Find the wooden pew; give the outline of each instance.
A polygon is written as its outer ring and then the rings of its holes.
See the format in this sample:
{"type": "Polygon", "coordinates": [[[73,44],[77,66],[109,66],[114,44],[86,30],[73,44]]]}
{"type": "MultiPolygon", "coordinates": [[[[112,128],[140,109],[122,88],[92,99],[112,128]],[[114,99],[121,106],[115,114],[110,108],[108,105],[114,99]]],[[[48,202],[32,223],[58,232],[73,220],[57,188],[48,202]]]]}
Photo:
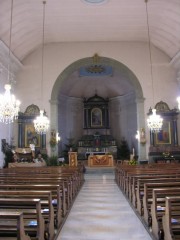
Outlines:
{"type": "Polygon", "coordinates": [[[144,175],[131,176],[131,181],[129,183],[129,196],[128,196],[134,207],[137,207],[137,198],[141,199],[144,196],[142,195],[144,188],[144,182],[145,182],[151,179],[168,178],[174,178],[179,177],[180,179],[180,173],[176,174],[176,172],[172,171],[174,172],[164,173],[162,174],[158,172],[154,173],[154,174],[152,173],[144,175]]]}
{"type": "Polygon", "coordinates": [[[118,185],[124,192],[127,196],[132,202],[131,187],[133,184],[133,178],[136,178],[136,181],[134,181],[134,185],[136,186],[136,182],[142,175],[142,177],[154,175],[161,175],[173,173],[180,176],[180,172],[179,165],[177,167],[177,164],[165,164],[160,167],[156,166],[159,164],[153,165],[146,164],[148,165],[140,166],[128,166],[124,168],[125,167],[121,168],[119,166],[117,171],[116,169],[116,172],[119,172],[115,174],[119,175],[120,182],[117,182],[118,185]]]}
{"type": "Polygon", "coordinates": [[[165,214],[162,218],[163,227],[164,233],[164,240],[179,240],[180,238],[180,197],[166,197],[165,206],[165,214]]]}
{"type": "Polygon", "coordinates": [[[24,181],[24,185],[25,184],[29,182],[27,181],[39,181],[40,183],[41,178],[43,181],[43,182],[48,181],[48,179],[52,181],[64,181],[65,184],[67,189],[66,190],[67,195],[68,193],[67,201],[68,207],[70,206],[73,200],[82,186],[83,182],[80,177],[81,176],[77,174],[77,171],[73,172],[72,170],[67,172],[59,173],[54,170],[53,169],[54,172],[53,173],[49,172],[48,173],[43,171],[42,173],[39,171],[34,172],[36,173],[31,173],[27,172],[27,169],[21,169],[21,171],[16,171],[18,172],[9,170],[10,171],[0,171],[0,181],[5,183],[5,182],[9,183],[13,182],[15,178],[19,178],[19,180],[22,179],[22,185],[24,181]],[[44,181],[43,179],[45,178],[45,180],[44,181]]]}
{"type": "Polygon", "coordinates": [[[158,171],[148,171],[145,173],[140,174],[136,175],[132,174],[127,176],[128,179],[129,177],[128,183],[128,187],[127,185],[128,190],[128,194],[126,194],[129,198],[131,202],[132,202],[135,207],[136,205],[136,192],[139,178],[140,179],[144,180],[142,179],[158,178],[179,177],[180,179],[180,171],[175,169],[171,169],[171,170],[158,171]]]}
{"type": "MultiPolygon", "coordinates": [[[[51,191],[53,200],[52,201],[55,212],[55,217],[54,215],[55,221],[55,225],[57,229],[59,229],[62,223],[62,214],[61,193],[61,189],[60,185],[55,185],[57,184],[51,185],[46,184],[29,184],[25,185],[7,184],[2,184],[4,185],[0,185],[0,190],[8,191],[13,190],[17,191],[21,190],[32,191],[51,191]]],[[[65,210],[66,212],[66,209],[62,209],[65,210]]]]}
{"type": "Polygon", "coordinates": [[[77,174],[77,169],[71,168],[69,169],[65,168],[62,172],[62,169],[57,168],[38,168],[38,170],[35,170],[35,173],[30,171],[27,172],[27,168],[22,168],[20,171],[18,167],[17,171],[9,169],[4,171],[0,171],[0,184],[14,184],[12,183],[21,184],[27,184],[28,182],[40,184],[43,183],[48,184],[52,184],[56,181],[56,184],[62,184],[62,180],[66,186],[65,185],[64,193],[66,197],[62,197],[64,198],[63,206],[64,210],[63,213],[65,216],[67,209],[69,209],[74,199],[83,183],[82,179],[77,174]]]}
{"type": "Polygon", "coordinates": [[[71,204],[72,204],[73,198],[73,192],[72,188],[73,188],[71,179],[67,178],[60,178],[53,175],[46,177],[46,175],[43,177],[39,176],[39,174],[33,177],[26,174],[25,176],[20,176],[18,175],[6,177],[2,176],[0,178],[0,186],[6,184],[26,185],[29,184],[42,184],[51,185],[55,184],[56,185],[60,185],[61,193],[61,197],[63,212],[64,216],[67,212],[67,209],[69,209],[71,204]]]}
{"type": "Polygon", "coordinates": [[[23,213],[21,212],[8,212],[4,210],[2,211],[0,211],[0,240],[2,235],[4,240],[7,238],[9,240],[11,239],[9,235],[5,236],[6,233],[9,233],[16,236],[18,240],[31,240],[30,237],[25,234],[24,225],[23,213]],[[11,223],[12,225],[9,224],[11,223]]]}
{"type": "Polygon", "coordinates": [[[5,190],[13,189],[16,190],[19,188],[22,190],[24,189],[35,190],[39,191],[40,190],[49,190],[49,187],[51,188],[50,191],[54,192],[53,193],[53,202],[56,214],[55,215],[55,220],[57,228],[61,227],[62,220],[62,216],[65,216],[70,208],[72,203],[74,199],[81,187],[84,181],[83,172],[79,171],[79,168],[60,168],[54,167],[47,168],[49,167],[43,168],[43,167],[37,169],[33,168],[1,169],[0,172],[0,189],[5,190]],[[55,186],[56,190],[53,188],[52,190],[52,186],[55,186]],[[66,187],[63,186],[66,184],[66,187]],[[25,188],[22,186],[25,185],[25,188]],[[58,186],[58,191],[57,189],[58,186]]]}
{"type": "Polygon", "coordinates": [[[25,231],[31,238],[34,237],[39,240],[43,240],[45,239],[44,236],[46,235],[45,231],[44,220],[41,213],[41,206],[40,199],[24,199],[6,198],[0,198],[0,209],[5,210],[5,208],[7,212],[16,211],[21,211],[23,212],[24,220],[24,227],[25,231]]]}
{"type": "Polygon", "coordinates": [[[162,181],[153,182],[145,183],[144,186],[144,190],[143,203],[143,207],[144,219],[147,224],[150,225],[151,221],[151,209],[152,199],[153,189],[162,188],[168,188],[172,187],[175,188],[175,187],[179,188],[180,186],[180,180],[178,179],[170,179],[170,182],[169,179],[165,179],[162,181]],[[150,219],[150,223],[149,221],[150,219]]]}
{"type": "Polygon", "coordinates": [[[166,196],[170,197],[171,196],[180,196],[180,187],[178,188],[173,187],[171,188],[161,188],[153,189],[152,200],[151,208],[152,224],[152,231],[156,238],[158,239],[158,238],[162,239],[164,234],[163,232],[162,223],[162,217],[165,213],[165,200],[166,196]],[[159,236],[163,235],[162,236],[162,237],[159,236]]]}
{"type": "Polygon", "coordinates": [[[52,204],[52,195],[51,191],[44,191],[22,190],[18,189],[18,191],[13,190],[7,191],[0,190],[0,196],[4,198],[15,198],[20,199],[25,198],[28,200],[29,198],[33,199],[35,198],[39,198],[41,203],[41,208],[42,208],[41,212],[43,217],[45,221],[45,229],[47,236],[48,234],[47,239],[50,240],[54,239],[55,233],[54,224],[55,220],[54,215],[54,208],[52,204]]]}
{"type": "MultiPolygon", "coordinates": [[[[171,182],[172,183],[176,182],[180,182],[180,178],[176,178],[175,176],[171,175],[168,176],[170,177],[163,178],[162,179],[160,175],[158,178],[158,176],[147,179],[139,179],[137,182],[137,188],[135,197],[133,194],[133,199],[136,199],[133,201],[137,201],[137,210],[140,215],[144,215],[145,213],[145,220],[147,220],[146,216],[147,216],[145,211],[143,210],[146,209],[146,199],[148,199],[148,198],[147,194],[144,198],[144,196],[147,192],[148,193],[145,188],[145,184],[151,183],[152,184],[156,184],[153,186],[158,186],[157,184],[167,183],[171,182]],[[146,198],[145,199],[145,200],[142,199],[146,198]]],[[[151,191],[149,194],[151,194],[151,199],[152,197],[152,188],[151,191]]]]}

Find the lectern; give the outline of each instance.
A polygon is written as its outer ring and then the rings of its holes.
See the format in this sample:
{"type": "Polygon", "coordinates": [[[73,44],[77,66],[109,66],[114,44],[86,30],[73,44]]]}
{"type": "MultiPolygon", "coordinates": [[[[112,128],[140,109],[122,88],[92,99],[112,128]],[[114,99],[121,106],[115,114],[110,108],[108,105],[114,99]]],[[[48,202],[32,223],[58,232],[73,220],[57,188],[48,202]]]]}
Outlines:
{"type": "Polygon", "coordinates": [[[69,160],[69,166],[74,167],[76,167],[78,165],[77,156],[77,152],[68,152],[69,160]]]}

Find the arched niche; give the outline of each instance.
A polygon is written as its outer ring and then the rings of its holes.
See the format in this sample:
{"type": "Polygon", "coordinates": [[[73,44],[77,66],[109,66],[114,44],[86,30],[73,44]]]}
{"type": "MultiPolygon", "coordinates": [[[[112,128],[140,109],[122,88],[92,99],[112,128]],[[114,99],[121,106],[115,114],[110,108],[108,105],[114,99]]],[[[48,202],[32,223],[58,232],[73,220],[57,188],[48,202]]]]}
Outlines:
{"type": "MultiPolygon", "coordinates": [[[[100,59],[100,63],[106,65],[110,66],[115,69],[121,73],[126,77],[133,87],[134,89],[135,95],[135,99],[137,111],[136,117],[137,119],[137,129],[145,128],[145,123],[144,104],[144,100],[142,88],[137,78],[133,72],[126,66],[120,62],[117,61],[117,60],[105,57],[101,57],[100,59]]],[[[88,57],[76,61],[71,64],[66,68],[64,70],[58,77],[56,80],[52,90],[50,102],[51,120],[51,129],[54,129],[58,131],[58,114],[59,98],[58,98],[61,87],[64,81],[74,72],[81,67],[85,65],[89,65],[92,64],[92,57],[88,57]]],[[[139,156],[139,160],[145,160],[146,158],[146,150],[145,145],[143,145],[138,142],[138,147],[137,151],[139,156]]]]}

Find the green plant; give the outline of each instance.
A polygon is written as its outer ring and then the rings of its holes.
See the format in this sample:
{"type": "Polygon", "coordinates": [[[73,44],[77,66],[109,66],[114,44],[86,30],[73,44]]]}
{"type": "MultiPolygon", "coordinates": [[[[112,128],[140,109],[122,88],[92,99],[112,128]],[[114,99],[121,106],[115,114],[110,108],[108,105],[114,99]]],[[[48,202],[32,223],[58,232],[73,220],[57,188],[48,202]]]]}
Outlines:
{"type": "Polygon", "coordinates": [[[50,156],[52,157],[47,157],[49,158],[45,159],[47,166],[59,166],[58,157],[56,156],[50,156]]]}
{"type": "Polygon", "coordinates": [[[137,161],[133,158],[134,159],[130,160],[128,164],[131,165],[137,165],[137,161]]]}
{"type": "Polygon", "coordinates": [[[122,139],[119,148],[118,146],[117,157],[120,161],[121,160],[130,159],[130,152],[128,144],[126,140],[124,139],[122,139]]]}

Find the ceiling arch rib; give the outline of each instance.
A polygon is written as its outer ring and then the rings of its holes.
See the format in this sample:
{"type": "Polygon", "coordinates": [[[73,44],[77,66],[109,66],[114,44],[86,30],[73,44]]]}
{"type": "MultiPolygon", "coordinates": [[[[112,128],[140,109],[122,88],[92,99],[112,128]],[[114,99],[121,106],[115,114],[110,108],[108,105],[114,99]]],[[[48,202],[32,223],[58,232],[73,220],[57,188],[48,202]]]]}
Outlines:
{"type": "Polygon", "coordinates": [[[165,52],[170,58],[173,58],[174,54],[176,54],[176,52],[178,49],[174,44],[173,42],[169,41],[169,39],[163,39],[161,35],[159,34],[155,34],[157,35],[154,35],[152,39],[153,45],[160,49],[161,51],[165,52]],[[166,52],[164,50],[165,47],[166,51],[166,52]]]}

